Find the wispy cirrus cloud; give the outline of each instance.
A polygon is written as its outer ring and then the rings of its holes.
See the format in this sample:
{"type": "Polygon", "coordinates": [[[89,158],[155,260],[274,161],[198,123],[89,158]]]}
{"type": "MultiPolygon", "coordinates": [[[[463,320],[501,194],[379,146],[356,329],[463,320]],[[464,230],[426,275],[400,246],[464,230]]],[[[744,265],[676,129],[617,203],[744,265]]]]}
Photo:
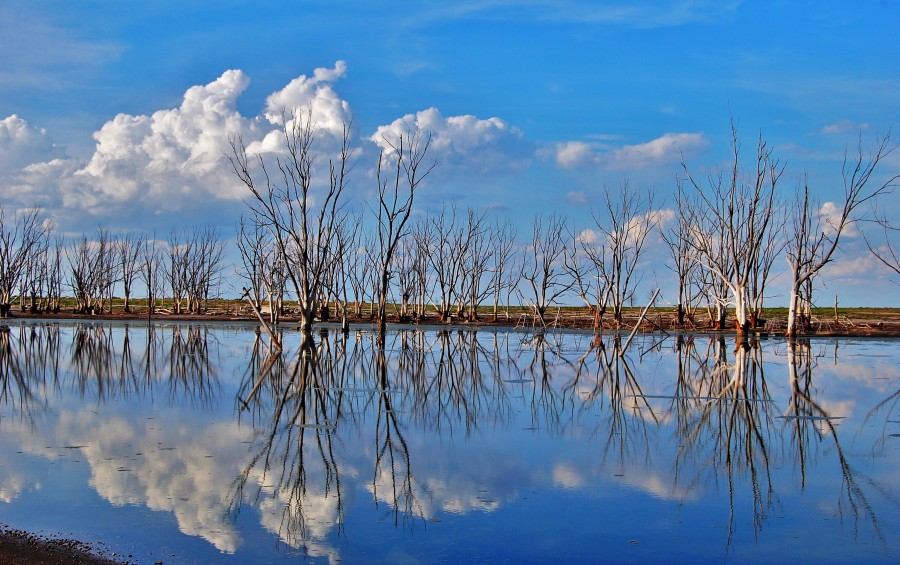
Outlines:
{"type": "Polygon", "coordinates": [[[116,59],[122,51],[122,46],[112,41],[84,37],[76,29],[59,24],[52,18],[52,11],[35,9],[30,2],[11,1],[0,4],[0,52],[8,54],[0,68],[0,80],[7,86],[22,88],[59,89],[76,85],[86,70],[116,59]]]}
{"type": "Polygon", "coordinates": [[[452,2],[414,12],[407,16],[407,21],[421,23],[451,19],[522,20],[620,26],[642,29],[677,26],[692,23],[706,23],[715,22],[733,15],[742,2],[741,0],[716,1],[710,0],[675,0],[653,1],[649,0],[597,2],[586,0],[555,1],[551,0],[471,0],[467,2],[452,2]]]}

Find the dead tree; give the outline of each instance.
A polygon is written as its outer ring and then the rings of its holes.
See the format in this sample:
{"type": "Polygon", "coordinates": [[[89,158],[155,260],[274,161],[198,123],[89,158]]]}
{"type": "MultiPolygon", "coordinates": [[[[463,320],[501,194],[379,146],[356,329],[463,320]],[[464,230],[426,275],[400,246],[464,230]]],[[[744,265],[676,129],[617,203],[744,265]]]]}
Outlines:
{"type": "Polygon", "coordinates": [[[62,291],[62,256],[65,246],[61,238],[44,237],[34,250],[30,261],[26,277],[28,281],[27,290],[29,297],[29,312],[34,313],[59,313],[62,291]]]}
{"type": "Polygon", "coordinates": [[[144,235],[132,234],[123,235],[117,242],[117,258],[120,277],[123,284],[124,304],[123,309],[125,313],[130,313],[130,301],[134,283],[139,277],[140,266],[139,261],[144,241],[144,235]]]}
{"type": "Polygon", "coordinates": [[[478,321],[478,306],[492,293],[486,276],[489,270],[489,266],[496,249],[491,245],[492,241],[491,227],[488,223],[485,212],[477,212],[470,209],[467,214],[467,221],[465,234],[467,251],[464,255],[462,266],[462,280],[463,286],[461,294],[459,316],[463,315],[463,310],[467,308],[467,318],[471,321],[478,321]]]}
{"type": "Polygon", "coordinates": [[[26,268],[32,252],[49,233],[49,225],[41,221],[39,209],[24,210],[14,214],[11,223],[2,206],[0,206],[0,318],[8,317],[12,302],[14,292],[26,268]]]}
{"type": "Polygon", "coordinates": [[[246,282],[246,288],[249,292],[250,300],[256,309],[262,308],[262,300],[266,289],[264,273],[269,266],[270,246],[271,239],[267,237],[270,233],[256,222],[250,222],[242,215],[240,219],[236,242],[241,263],[236,270],[236,274],[246,282]]]}
{"type": "Polygon", "coordinates": [[[347,316],[348,305],[354,289],[352,274],[355,268],[348,264],[358,248],[358,239],[360,231],[360,222],[350,216],[341,223],[333,243],[335,247],[335,255],[339,258],[336,262],[336,268],[333,275],[334,284],[333,293],[339,298],[341,309],[342,328],[345,332],[349,331],[347,316]]]}
{"type": "Polygon", "coordinates": [[[458,225],[456,209],[454,205],[448,211],[445,207],[439,215],[430,217],[416,233],[419,245],[426,248],[425,254],[430,265],[430,270],[434,279],[435,302],[438,312],[439,321],[446,322],[451,319],[452,305],[459,300],[464,255],[466,251],[465,240],[461,226],[458,225]]]}
{"type": "Polygon", "coordinates": [[[412,230],[413,249],[414,257],[413,268],[415,272],[414,304],[416,321],[421,321],[425,318],[427,306],[431,300],[433,278],[431,268],[431,259],[430,255],[431,249],[429,223],[429,219],[422,219],[416,223],[412,230]]]}
{"type": "Polygon", "coordinates": [[[165,274],[172,295],[174,314],[191,313],[199,314],[207,309],[211,290],[218,285],[221,271],[224,245],[216,229],[209,227],[194,227],[191,231],[173,231],[167,249],[167,257],[165,274]]]}
{"type": "Polygon", "coordinates": [[[585,251],[599,272],[601,286],[607,290],[615,328],[621,327],[625,304],[633,298],[636,287],[640,281],[636,268],[641,258],[647,237],[655,228],[658,222],[658,214],[654,207],[652,191],[636,191],[625,181],[618,197],[611,197],[608,191],[605,193],[603,217],[594,212],[595,225],[602,239],[599,250],[582,240],[585,251]]]}
{"type": "Polygon", "coordinates": [[[585,229],[585,233],[570,233],[571,248],[564,260],[564,267],[573,282],[573,290],[589,310],[593,321],[593,330],[599,330],[602,326],[602,320],[608,305],[609,289],[602,285],[601,268],[603,264],[602,253],[598,253],[593,244],[593,235],[585,229]]]}
{"type": "Polygon", "coordinates": [[[732,123],[732,163],[729,171],[720,170],[710,175],[705,184],[695,180],[688,170],[686,163],[681,162],[686,180],[697,194],[701,209],[693,213],[695,236],[691,240],[699,266],[728,287],[730,295],[729,303],[734,307],[737,331],[745,334],[750,328],[750,278],[764,276],[761,270],[766,261],[761,259],[770,237],[769,231],[774,228],[776,186],[785,168],[772,156],[772,152],[761,135],[758,140],[755,171],[748,175],[741,171],[740,146],[735,127],[732,123]]]}
{"type": "Polygon", "coordinates": [[[162,290],[165,270],[162,265],[162,255],[154,236],[144,239],[141,252],[140,263],[140,277],[146,288],[147,292],[147,297],[148,319],[155,313],[156,303],[162,290]]]}
{"type": "Polygon", "coordinates": [[[688,215],[681,212],[690,208],[691,203],[683,200],[685,196],[682,191],[678,191],[676,199],[676,213],[673,226],[667,230],[661,230],[661,235],[669,250],[672,262],[666,265],[674,274],[677,280],[678,290],[678,298],[676,306],[676,322],[680,327],[684,326],[686,321],[692,321],[697,299],[704,290],[696,283],[697,279],[698,262],[693,258],[693,247],[689,238],[693,237],[691,226],[688,220],[688,215]]]}
{"type": "Polygon", "coordinates": [[[573,287],[574,283],[565,271],[565,259],[569,252],[566,223],[563,217],[553,214],[545,221],[540,215],[534,218],[531,242],[524,251],[520,271],[520,284],[517,290],[523,301],[531,305],[537,322],[543,327],[547,327],[546,310],[573,287]]]}
{"type": "MultiPolygon", "coordinates": [[[[492,297],[493,307],[492,319],[495,323],[498,318],[498,310],[501,297],[504,290],[510,290],[510,275],[515,269],[512,263],[515,259],[516,243],[516,229],[508,219],[501,223],[497,220],[491,232],[490,245],[493,251],[490,258],[490,280],[488,288],[492,297]]],[[[507,293],[506,307],[508,319],[509,294],[507,293]]]]}
{"type": "Polygon", "coordinates": [[[102,313],[105,301],[117,279],[118,266],[115,257],[116,242],[106,229],[99,229],[96,239],[90,239],[85,236],[76,239],[66,248],[66,255],[69,267],[69,284],[76,302],[75,313],[92,315],[102,313]]]}
{"type": "Polygon", "coordinates": [[[167,259],[164,265],[165,278],[168,283],[172,302],[172,312],[179,315],[183,312],[187,292],[189,264],[193,251],[192,246],[194,242],[189,239],[185,240],[183,232],[172,230],[166,249],[167,259]]]}
{"type": "Polygon", "coordinates": [[[378,320],[379,332],[383,337],[386,327],[386,305],[389,293],[392,259],[399,242],[407,233],[406,225],[411,213],[415,195],[422,182],[436,166],[436,162],[425,162],[431,142],[431,136],[417,129],[400,135],[395,139],[383,138],[390,149],[386,151],[382,150],[379,156],[377,172],[378,204],[377,208],[379,265],[380,280],[378,286],[378,320]]]}
{"type": "Polygon", "coordinates": [[[811,295],[812,280],[832,259],[843,233],[857,220],[856,213],[859,206],[891,191],[900,175],[895,174],[872,188],[868,187],[871,178],[880,162],[896,148],[890,144],[890,132],[877,139],[874,149],[867,155],[864,151],[860,137],[857,152],[853,157],[845,150],[842,167],[843,201],[837,213],[829,218],[823,215],[818,205],[810,199],[808,183],[804,183],[803,189],[798,196],[792,211],[792,232],[786,255],[791,271],[791,287],[786,335],[796,337],[802,292],[805,285],[811,295]]]}
{"type": "Polygon", "coordinates": [[[396,278],[395,287],[399,296],[400,303],[398,315],[398,320],[402,323],[406,323],[412,320],[413,316],[411,312],[412,304],[415,294],[420,285],[418,280],[419,272],[416,268],[418,259],[417,255],[418,247],[414,237],[402,238],[397,252],[394,256],[393,265],[391,269],[396,278]]]}
{"type": "MultiPolygon", "coordinates": [[[[368,302],[374,302],[375,285],[369,285],[369,278],[375,269],[375,263],[374,252],[370,251],[376,247],[373,234],[366,232],[357,233],[358,239],[353,250],[349,252],[342,264],[349,260],[350,264],[346,273],[354,303],[354,315],[358,318],[362,317],[363,303],[368,302]]],[[[354,223],[358,226],[362,227],[362,217],[354,217],[354,223]]]]}
{"type": "Polygon", "coordinates": [[[317,190],[315,163],[316,124],[312,121],[312,112],[282,112],[284,156],[267,161],[261,153],[251,158],[240,136],[230,138],[231,152],[229,159],[234,173],[250,192],[249,206],[253,214],[253,220],[270,231],[297,299],[302,331],[309,334],[326,290],[326,285],[339,258],[333,256],[337,226],[345,215],[343,194],[350,170],[349,126],[344,124],[342,141],[336,157],[329,160],[328,180],[322,190],[317,190]]]}

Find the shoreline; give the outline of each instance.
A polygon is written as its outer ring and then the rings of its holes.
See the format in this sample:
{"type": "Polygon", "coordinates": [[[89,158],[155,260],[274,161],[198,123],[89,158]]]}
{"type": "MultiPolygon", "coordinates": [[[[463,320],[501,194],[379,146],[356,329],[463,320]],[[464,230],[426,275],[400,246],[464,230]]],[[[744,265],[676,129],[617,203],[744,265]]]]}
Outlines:
{"type": "MultiPolygon", "coordinates": [[[[717,329],[701,323],[677,324],[674,312],[668,309],[658,308],[650,311],[646,317],[640,318],[638,308],[633,308],[626,312],[620,328],[611,327],[608,323],[596,330],[590,313],[583,307],[566,307],[565,311],[559,309],[545,329],[594,331],[600,333],[631,332],[637,324],[639,333],[665,332],[673,334],[739,336],[735,328],[717,329]]],[[[900,337],[900,308],[844,308],[838,318],[813,315],[810,330],[798,332],[796,339],[824,337],[900,337]]],[[[254,314],[233,308],[216,308],[201,314],[175,314],[161,310],[148,317],[146,311],[126,313],[120,310],[89,315],[63,311],[55,313],[34,313],[11,310],[8,318],[0,318],[0,326],[6,320],[61,320],[155,322],[234,322],[260,324],[254,314]]],[[[435,314],[416,321],[398,319],[397,315],[389,318],[388,327],[419,327],[456,329],[467,328],[490,328],[524,330],[541,328],[530,321],[527,314],[520,311],[509,318],[503,316],[494,321],[490,315],[482,315],[475,321],[461,320],[441,321],[435,314]]],[[[779,315],[777,307],[770,313],[765,325],[749,331],[746,335],[751,340],[763,337],[777,337],[785,339],[786,315],[779,315]]],[[[376,327],[372,318],[364,315],[348,317],[348,323],[355,326],[376,327]]],[[[290,327],[299,324],[300,318],[288,314],[280,318],[279,327],[290,327]]],[[[329,328],[340,324],[340,320],[331,319],[315,322],[329,328]]]]}

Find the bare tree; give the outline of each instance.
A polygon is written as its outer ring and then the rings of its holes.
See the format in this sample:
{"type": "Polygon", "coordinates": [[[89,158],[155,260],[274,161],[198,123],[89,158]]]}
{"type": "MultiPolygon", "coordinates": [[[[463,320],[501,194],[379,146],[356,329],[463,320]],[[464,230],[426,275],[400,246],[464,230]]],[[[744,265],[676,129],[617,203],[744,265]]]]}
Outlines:
{"type": "Polygon", "coordinates": [[[485,212],[477,212],[470,209],[467,215],[467,221],[465,234],[467,251],[464,256],[462,277],[463,287],[460,298],[460,310],[468,308],[468,320],[473,321],[478,320],[478,307],[491,293],[489,281],[486,276],[489,270],[489,265],[496,250],[491,244],[493,239],[491,231],[492,226],[488,224],[485,212]]]}
{"type": "Polygon", "coordinates": [[[117,279],[118,266],[115,257],[116,242],[106,229],[99,229],[95,240],[89,239],[85,236],[76,239],[66,248],[66,255],[69,267],[69,284],[76,302],[75,313],[94,314],[102,313],[105,301],[117,279]]]}
{"type": "MultiPolygon", "coordinates": [[[[349,254],[351,258],[351,265],[347,272],[349,284],[354,300],[354,313],[357,318],[363,317],[362,307],[365,302],[374,302],[376,284],[370,282],[376,269],[377,260],[374,250],[377,246],[373,234],[366,232],[358,234],[358,240],[353,251],[349,254]]],[[[360,217],[355,217],[356,224],[361,226],[362,222],[360,217]]]]}
{"type": "Polygon", "coordinates": [[[164,266],[165,278],[169,285],[172,301],[172,310],[174,314],[182,314],[186,297],[190,265],[190,259],[193,254],[192,246],[194,242],[189,239],[182,239],[186,236],[178,230],[172,230],[166,249],[167,260],[164,266]]]}
{"type": "Polygon", "coordinates": [[[267,237],[269,233],[264,227],[255,222],[250,222],[242,215],[240,219],[236,243],[241,261],[241,265],[236,270],[238,276],[246,281],[252,303],[255,308],[260,309],[262,305],[262,298],[266,288],[264,271],[269,268],[269,254],[270,246],[266,244],[271,240],[267,237]]]}
{"type": "Polygon", "coordinates": [[[589,310],[593,321],[593,329],[598,330],[602,325],[602,320],[609,300],[609,288],[603,286],[601,272],[603,262],[602,257],[594,247],[594,237],[592,232],[586,230],[580,233],[572,233],[570,238],[571,242],[570,252],[565,256],[564,266],[573,283],[573,290],[589,310]]]}
{"type": "Polygon", "coordinates": [[[457,212],[454,205],[448,211],[445,207],[440,214],[430,217],[416,232],[418,244],[426,249],[425,253],[434,279],[435,300],[439,321],[445,322],[450,320],[453,303],[458,300],[460,293],[460,279],[462,275],[465,246],[465,239],[457,220],[457,212]]]}
{"type": "Polygon", "coordinates": [[[140,269],[139,261],[144,241],[144,236],[132,233],[124,235],[118,240],[117,247],[117,252],[118,268],[123,285],[124,303],[123,311],[127,313],[130,313],[130,299],[132,294],[133,284],[138,278],[140,269]]]}
{"type": "Polygon", "coordinates": [[[345,333],[349,330],[347,315],[348,304],[354,287],[352,274],[355,269],[347,264],[357,251],[360,231],[361,218],[351,217],[342,221],[334,239],[335,255],[339,258],[336,262],[336,268],[333,275],[334,293],[339,298],[341,305],[342,328],[345,333]]]}
{"type": "Polygon", "coordinates": [[[383,336],[386,326],[386,307],[391,276],[390,270],[393,256],[400,240],[407,234],[406,225],[411,213],[415,194],[421,183],[436,166],[436,162],[425,162],[431,142],[431,136],[417,129],[400,135],[396,140],[384,139],[391,149],[380,153],[378,162],[377,179],[379,203],[376,215],[378,222],[378,248],[379,252],[378,319],[379,331],[383,336]]]}
{"type": "Polygon", "coordinates": [[[693,213],[695,235],[691,240],[695,256],[701,267],[728,288],[730,295],[729,303],[734,306],[737,328],[740,333],[746,333],[750,328],[750,282],[752,277],[761,275],[760,271],[766,262],[761,257],[769,240],[776,208],[775,190],[784,168],[773,156],[762,135],[758,139],[755,171],[747,175],[740,170],[740,147],[735,126],[732,122],[732,163],[727,175],[723,169],[710,175],[705,186],[693,178],[684,162],[682,166],[687,181],[695,190],[702,208],[693,213]]]}
{"type": "Polygon", "coordinates": [[[553,214],[545,221],[540,215],[534,218],[531,242],[524,251],[520,274],[521,284],[526,287],[526,291],[518,288],[521,299],[531,304],[537,321],[543,326],[547,325],[546,310],[573,287],[574,283],[565,271],[565,258],[569,252],[566,223],[564,217],[553,214]]]}
{"type": "Polygon", "coordinates": [[[430,268],[431,260],[431,244],[430,219],[423,219],[418,221],[412,230],[412,236],[414,247],[414,254],[415,260],[413,266],[415,273],[414,303],[416,320],[420,321],[424,319],[426,311],[431,295],[432,273],[430,268]]]}
{"type": "Polygon", "coordinates": [[[407,237],[402,239],[394,256],[393,265],[391,269],[396,278],[395,287],[399,296],[400,304],[398,319],[401,323],[409,322],[412,318],[411,311],[411,303],[417,290],[420,286],[418,279],[420,273],[417,269],[418,253],[419,248],[414,237],[407,237]]]}
{"type": "MultiPolygon", "coordinates": [[[[844,194],[842,203],[836,214],[824,217],[817,205],[810,199],[808,183],[804,185],[793,208],[792,236],[788,245],[786,256],[791,272],[791,286],[786,334],[791,337],[796,336],[798,329],[798,312],[801,307],[801,293],[805,285],[810,295],[813,278],[831,261],[844,231],[857,220],[855,214],[859,206],[880,196],[891,192],[900,174],[894,175],[872,188],[868,188],[869,182],[879,163],[896,148],[890,142],[890,132],[878,138],[873,150],[865,154],[860,137],[855,157],[845,151],[842,167],[842,175],[844,194]]],[[[811,304],[811,295],[808,299],[811,304]]]]}
{"type": "MultiPolygon", "coordinates": [[[[491,257],[489,290],[493,298],[493,321],[497,322],[499,304],[502,293],[510,288],[510,273],[516,270],[511,262],[514,260],[516,239],[516,230],[512,223],[507,219],[501,223],[497,220],[491,232],[490,245],[493,251],[491,257]]],[[[506,304],[508,317],[509,295],[507,294],[506,304]]]]}
{"type": "Polygon", "coordinates": [[[616,328],[621,326],[625,304],[633,298],[635,290],[640,280],[636,268],[641,258],[646,240],[658,223],[658,213],[654,208],[653,194],[650,190],[640,191],[632,189],[628,182],[625,182],[618,197],[611,197],[609,191],[605,192],[603,218],[594,212],[594,223],[602,238],[599,249],[590,245],[586,240],[582,239],[582,245],[586,253],[597,268],[602,286],[606,289],[612,311],[613,320],[616,328]]]}
{"type": "Polygon", "coordinates": [[[36,209],[24,210],[14,215],[11,223],[7,217],[4,209],[0,206],[0,317],[4,318],[8,316],[11,307],[13,294],[26,268],[32,251],[49,232],[49,226],[44,224],[40,218],[40,211],[36,209]]]}
{"type": "Polygon", "coordinates": [[[222,262],[225,244],[221,238],[217,229],[211,227],[201,228],[195,227],[193,233],[193,246],[194,253],[189,262],[189,275],[187,289],[188,293],[188,311],[200,314],[208,310],[210,298],[214,288],[218,288],[222,269],[222,262]]]}
{"type": "Polygon", "coordinates": [[[250,192],[251,198],[248,203],[255,221],[269,230],[279,253],[284,259],[285,271],[297,298],[303,332],[309,334],[323,299],[329,278],[339,258],[333,255],[337,226],[345,215],[343,208],[343,194],[350,170],[349,128],[345,123],[341,146],[336,157],[329,160],[328,181],[321,191],[314,191],[316,126],[310,108],[305,112],[282,112],[284,155],[269,163],[260,153],[252,160],[240,136],[230,138],[232,153],[229,158],[234,173],[250,192]]]}
{"type": "Polygon", "coordinates": [[[32,273],[30,277],[31,281],[30,291],[31,303],[30,310],[34,313],[59,312],[62,293],[63,276],[62,269],[62,257],[65,245],[61,237],[53,238],[53,241],[49,236],[44,238],[44,242],[40,245],[38,251],[31,262],[32,273]]]}
{"type": "Polygon", "coordinates": [[[686,320],[693,322],[696,300],[703,291],[698,283],[697,272],[698,264],[693,255],[693,247],[691,243],[692,229],[686,213],[681,210],[688,210],[692,205],[684,200],[685,196],[683,191],[677,191],[676,212],[673,226],[667,230],[661,230],[662,237],[669,250],[672,261],[668,266],[676,276],[678,287],[678,300],[676,306],[676,320],[678,325],[683,327],[686,320]]]}
{"type": "Polygon", "coordinates": [[[154,236],[143,240],[140,262],[140,276],[146,287],[147,291],[147,297],[148,319],[155,313],[157,298],[162,291],[164,270],[162,263],[162,256],[154,236]]]}

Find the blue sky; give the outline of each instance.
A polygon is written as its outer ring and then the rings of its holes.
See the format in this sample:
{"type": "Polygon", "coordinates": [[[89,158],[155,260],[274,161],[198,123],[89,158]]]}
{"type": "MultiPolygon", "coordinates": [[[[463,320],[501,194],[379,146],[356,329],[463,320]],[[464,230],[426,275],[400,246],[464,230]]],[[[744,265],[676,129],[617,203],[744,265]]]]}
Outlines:
{"type": "MultiPolygon", "coordinates": [[[[353,177],[355,199],[364,199],[374,186],[371,177],[378,128],[414,123],[435,128],[438,168],[420,202],[420,212],[438,210],[445,201],[488,210],[517,220],[523,234],[536,211],[566,214],[574,226],[587,226],[605,188],[615,190],[624,180],[653,190],[664,207],[670,205],[681,158],[700,173],[727,160],[731,115],[749,153],[761,132],[786,167],[782,188],[790,194],[805,173],[822,202],[839,198],[842,150],[896,127],[900,109],[900,42],[896,41],[900,4],[888,1],[748,2],[733,1],[603,2],[572,1],[352,2],[84,2],[3,0],[0,13],[0,203],[9,208],[40,205],[65,233],[86,233],[98,227],[166,231],[201,220],[233,233],[243,195],[221,159],[226,134],[237,129],[260,141],[273,124],[265,118],[274,103],[317,106],[323,120],[352,118],[359,161],[353,177]]],[[[849,238],[844,254],[829,276],[826,294],[840,293],[848,302],[871,303],[871,294],[855,290],[874,281],[885,304],[900,305],[898,287],[864,254],[860,237],[849,238]]],[[[900,222],[900,205],[883,200],[883,213],[900,222]]],[[[884,162],[883,175],[900,170],[897,152],[884,162]]]]}

